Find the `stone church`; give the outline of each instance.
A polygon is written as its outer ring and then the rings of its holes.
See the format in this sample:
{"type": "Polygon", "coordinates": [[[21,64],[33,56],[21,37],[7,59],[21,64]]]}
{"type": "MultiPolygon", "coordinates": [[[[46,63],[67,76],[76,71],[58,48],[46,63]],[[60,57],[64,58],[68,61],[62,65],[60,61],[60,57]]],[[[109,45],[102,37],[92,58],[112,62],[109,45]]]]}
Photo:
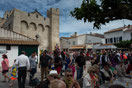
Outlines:
{"type": "Polygon", "coordinates": [[[6,11],[3,17],[4,18],[0,18],[0,27],[2,27],[2,28],[16,32],[29,37],[33,39],[35,39],[40,43],[40,47],[38,48],[45,50],[43,49],[54,50],[55,45],[58,44],[59,44],[59,9],[57,8],[58,9],[53,8],[49,8],[51,9],[47,10],[47,18],[43,17],[42,14],[41,14],[36,10],[32,12],[29,13],[27,12],[16,9],[14,9],[10,11],[6,11]]]}

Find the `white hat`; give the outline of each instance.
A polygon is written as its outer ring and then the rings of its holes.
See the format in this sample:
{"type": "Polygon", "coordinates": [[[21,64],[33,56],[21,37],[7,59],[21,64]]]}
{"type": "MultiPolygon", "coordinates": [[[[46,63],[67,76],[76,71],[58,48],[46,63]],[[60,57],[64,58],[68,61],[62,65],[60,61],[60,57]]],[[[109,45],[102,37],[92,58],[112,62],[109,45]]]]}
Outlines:
{"type": "Polygon", "coordinates": [[[58,74],[56,70],[51,70],[49,74],[58,74]]]}

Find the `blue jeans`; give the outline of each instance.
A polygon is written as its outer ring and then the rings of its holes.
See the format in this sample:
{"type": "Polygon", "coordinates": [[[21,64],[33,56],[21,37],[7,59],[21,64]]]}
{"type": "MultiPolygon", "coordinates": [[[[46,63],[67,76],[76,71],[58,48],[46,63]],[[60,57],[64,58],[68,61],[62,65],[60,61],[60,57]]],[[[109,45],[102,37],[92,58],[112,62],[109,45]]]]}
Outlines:
{"type": "Polygon", "coordinates": [[[79,67],[78,69],[77,67],[77,80],[82,78],[83,72],[83,67],[79,67]]]}

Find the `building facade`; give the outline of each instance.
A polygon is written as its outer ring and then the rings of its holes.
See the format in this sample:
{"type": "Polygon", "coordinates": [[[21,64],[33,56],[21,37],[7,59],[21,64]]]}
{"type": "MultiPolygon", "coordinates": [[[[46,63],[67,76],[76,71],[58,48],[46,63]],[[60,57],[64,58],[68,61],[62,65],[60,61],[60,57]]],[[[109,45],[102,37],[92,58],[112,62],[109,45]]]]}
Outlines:
{"type": "Polygon", "coordinates": [[[59,9],[57,9],[51,8],[51,9],[47,11],[47,18],[43,17],[36,9],[34,12],[30,12],[30,13],[16,9],[14,9],[10,11],[6,11],[3,17],[4,18],[0,18],[0,26],[5,29],[14,31],[16,32],[24,35],[37,40],[40,44],[39,48],[45,50],[43,49],[53,50],[56,44],[59,44],[59,9]]]}
{"type": "Polygon", "coordinates": [[[98,44],[104,44],[104,40],[105,40],[103,35],[101,34],[94,33],[88,34],[77,35],[76,33],[70,37],[61,37],[60,40],[60,46],[62,50],[77,49],[92,49],[93,47],[93,45],[98,44]]]}
{"type": "MultiPolygon", "coordinates": [[[[6,54],[8,57],[9,61],[9,65],[12,66],[14,61],[17,57],[17,56],[21,54],[21,51],[25,51],[27,56],[29,56],[34,52],[36,52],[38,55],[39,58],[39,47],[38,49],[39,43],[35,40],[21,34],[14,32],[13,31],[1,28],[0,29],[0,62],[3,60],[2,57],[3,54],[6,54]]],[[[1,63],[0,65],[1,67],[1,63]]]]}
{"type": "Polygon", "coordinates": [[[105,43],[108,44],[112,44],[117,43],[121,41],[127,40],[131,40],[132,38],[132,26],[130,25],[129,25],[125,27],[122,27],[115,29],[110,30],[104,33],[105,39],[105,43]]]}

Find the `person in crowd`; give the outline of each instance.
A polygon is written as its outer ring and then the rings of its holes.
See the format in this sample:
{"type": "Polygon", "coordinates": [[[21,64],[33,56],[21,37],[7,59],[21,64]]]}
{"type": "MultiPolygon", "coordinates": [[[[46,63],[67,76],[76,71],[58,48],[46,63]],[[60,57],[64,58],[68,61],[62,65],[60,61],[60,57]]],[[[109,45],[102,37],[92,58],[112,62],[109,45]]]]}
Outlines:
{"type": "Polygon", "coordinates": [[[93,66],[91,66],[88,68],[88,72],[87,75],[84,76],[83,81],[83,88],[95,88],[96,84],[96,81],[98,81],[98,78],[95,77],[95,72],[96,74],[95,69],[93,66]]]}
{"type": "Polygon", "coordinates": [[[130,63],[127,68],[126,71],[127,74],[131,74],[132,76],[132,61],[131,59],[130,63]]]}
{"type": "Polygon", "coordinates": [[[95,73],[94,74],[96,82],[95,87],[98,88],[99,88],[100,85],[102,80],[101,78],[100,69],[98,68],[100,68],[98,64],[97,64],[93,65],[93,66],[95,73]]]}
{"type": "Polygon", "coordinates": [[[12,67],[11,74],[11,84],[10,82],[9,87],[12,87],[14,85],[14,81],[17,80],[18,74],[17,75],[18,71],[18,68],[15,64],[16,60],[15,58],[14,63],[12,67]]]}
{"type": "Polygon", "coordinates": [[[91,63],[92,65],[97,64],[97,54],[95,53],[93,53],[93,57],[91,63]]]}
{"type": "Polygon", "coordinates": [[[88,51],[87,50],[86,57],[89,58],[89,56],[90,56],[88,51]]]}
{"type": "Polygon", "coordinates": [[[65,52],[63,51],[61,51],[61,55],[63,59],[64,61],[65,59],[65,52]]]}
{"type": "Polygon", "coordinates": [[[54,61],[55,69],[57,70],[58,74],[60,74],[63,64],[62,59],[63,58],[59,57],[59,53],[55,51],[54,52],[54,61]]]}
{"type": "Polygon", "coordinates": [[[2,55],[3,61],[1,62],[2,68],[2,75],[4,76],[4,80],[1,82],[6,82],[6,78],[7,78],[9,83],[10,79],[8,75],[6,74],[9,70],[9,62],[8,58],[6,54],[4,54],[2,55]]]}
{"type": "Polygon", "coordinates": [[[93,66],[95,64],[99,64],[100,58],[100,56],[97,52],[96,55],[94,53],[94,59],[93,66]]]}
{"type": "Polygon", "coordinates": [[[69,68],[72,69],[72,72],[74,78],[76,68],[75,67],[75,58],[73,56],[73,51],[70,55],[71,61],[69,68]]]}
{"type": "Polygon", "coordinates": [[[113,67],[117,66],[115,65],[117,64],[115,60],[116,60],[114,52],[113,54],[112,52],[109,56],[110,61],[113,67]]]}
{"type": "Polygon", "coordinates": [[[101,69],[101,76],[104,84],[105,83],[115,80],[114,79],[113,74],[108,63],[104,63],[103,69],[101,69]]]}
{"type": "Polygon", "coordinates": [[[100,58],[101,58],[102,66],[103,66],[105,62],[106,64],[106,58],[105,60],[106,56],[106,53],[102,51],[102,54],[100,58]]]}
{"type": "Polygon", "coordinates": [[[129,51],[127,58],[128,56],[127,61],[129,64],[132,59],[132,53],[130,52],[129,51]]]}
{"type": "Polygon", "coordinates": [[[87,74],[88,70],[89,67],[92,66],[90,58],[86,57],[86,63],[85,61],[86,67],[86,68],[83,73],[83,77],[84,76],[87,74]]]}
{"type": "Polygon", "coordinates": [[[43,56],[40,56],[39,68],[41,68],[41,80],[42,82],[44,78],[44,74],[46,79],[47,74],[48,74],[49,62],[52,58],[48,55],[46,54],[48,53],[47,50],[45,50],[42,55],[43,56]]]}
{"type": "Polygon", "coordinates": [[[117,71],[115,67],[113,67],[112,63],[110,61],[108,62],[111,72],[112,70],[113,76],[116,76],[117,75],[117,71]]]}
{"type": "Polygon", "coordinates": [[[121,60],[118,64],[117,66],[116,64],[117,76],[122,77],[124,77],[126,74],[126,69],[122,61],[121,60]]]}
{"type": "Polygon", "coordinates": [[[77,68],[77,80],[81,78],[82,78],[83,72],[83,68],[87,68],[85,66],[85,58],[83,52],[80,52],[80,53],[79,57],[78,55],[75,61],[77,68]]]}
{"type": "Polygon", "coordinates": [[[80,88],[80,87],[79,83],[75,80],[74,79],[72,74],[72,70],[71,69],[67,69],[65,72],[65,76],[64,79],[63,79],[66,85],[66,88],[80,88]]]}
{"type": "Polygon", "coordinates": [[[18,88],[25,88],[25,84],[27,72],[28,70],[29,72],[30,66],[29,58],[26,56],[24,51],[22,51],[20,56],[17,57],[16,60],[15,64],[18,66],[18,88]]]}
{"type": "Polygon", "coordinates": [[[33,84],[30,82],[32,81],[34,76],[37,71],[37,67],[36,58],[36,54],[35,53],[31,53],[33,54],[29,57],[30,65],[30,76],[29,85],[33,84]]]}
{"type": "Polygon", "coordinates": [[[60,80],[56,79],[52,81],[51,80],[51,84],[50,82],[49,88],[66,88],[66,86],[64,82],[60,80]]]}
{"type": "Polygon", "coordinates": [[[51,70],[44,81],[43,81],[35,88],[49,88],[49,86],[51,83],[51,81],[56,79],[60,80],[60,76],[58,74],[56,70],[51,70]]]}
{"type": "Polygon", "coordinates": [[[65,69],[66,71],[69,67],[72,61],[71,60],[69,53],[66,53],[66,57],[65,62],[66,60],[65,69]]]}
{"type": "Polygon", "coordinates": [[[58,54],[59,56],[61,54],[59,45],[57,44],[56,43],[55,50],[58,54]]]}
{"type": "Polygon", "coordinates": [[[38,64],[38,57],[36,52],[34,52],[35,56],[34,54],[36,64],[38,64]]]}
{"type": "Polygon", "coordinates": [[[79,54],[75,51],[74,50],[73,57],[75,60],[76,58],[78,55],[79,54]]]}

